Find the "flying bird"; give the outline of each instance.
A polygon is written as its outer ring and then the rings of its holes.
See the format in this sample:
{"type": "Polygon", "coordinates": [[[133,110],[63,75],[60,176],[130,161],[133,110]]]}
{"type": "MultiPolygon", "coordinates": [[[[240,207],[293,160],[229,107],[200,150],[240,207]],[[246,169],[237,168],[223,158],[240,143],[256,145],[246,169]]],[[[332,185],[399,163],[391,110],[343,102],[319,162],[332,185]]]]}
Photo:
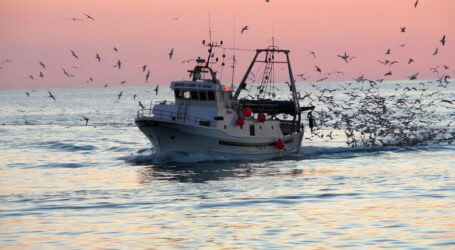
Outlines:
{"type": "Polygon", "coordinates": [[[417,7],[418,3],[419,0],[416,0],[415,4],[414,5],[415,9],[417,7]]]}
{"type": "Polygon", "coordinates": [[[143,65],[142,68],[143,72],[145,72],[147,65],[143,65]]]}
{"type": "Polygon", "coordinates": [[[406,32],[406,27],[400,27],[400,29],[402,33],[406,32]]]}
{"type": "Polygon", "coordinates": [[[143,109],[145,109],[144,105],[140,102],[142,101],[138,101],[138,106],[142,108],[143,109]]]}
{"type": "Polygon", "coordinates": [[[44,76],[44,75],[42,71],[41,70],[39,75],[42,79],[44,76]]]}
{"type": "Polygon", "coordinates": [[[72,76],[63,68],[62,69],[64,74],[69,78],[72,76]]]}
{"type": "Polygon", "coordinates": [[[76,21],[84,21],[80,18],[67,18],[67,20],[76,21]]]}
{"type": "Polygon", "coordinates": [[[173,47],[169,53],[169,60],[171,60],[173,56],[174,52],[174,51],[173,47]]]}
{"type": "Polygon", "coordinates": [[[388,76],[392,75],[392,72],[390,71],[388,72],[383,76],[388,76]]]}
{"type": "Polygon", "coordinates": [[[406,43],[404,43],[400,45],[400,47],[404,47],[408,44],[406,43]]]}
{"type": "Polygon", "coordinates": [[[312,54],[315,59],[316,57],[316,55],[314,51],[307,51],[312,54]]]}
{"type": "Polygon", "coordinates": [[[316,71],[320,73],[321,73],[321,68],[316,65],[315,64],[316,71]]]}
{"type": "Polygon", "coordinates": [[[348,59],[350,58],[346,53],[345,51],[344,54],[345,55],[336,55],[341,58],[347,63],[348,63],[348,59]]]}
{"type": "Polygon", "coordinates": [[[29,99],[30,95],[29,92],[25,92],[25,93],[29,99]]]}
{"type": "Polygon", "coordinates": [[[87,18],[93,21],[95,21],[95,19],[89,15],[85,13],[83,13],[87,18]]]}
{"type": "Polygon", "coordinates": [[[443,46],[444,46],[446,41],[446,37],[444,34],[442,38],[440,41],[442,45],[443,46]]]}
{"type": "Polygon", "coordinates": [[[32,81],[34,79],[33,75],[29,75],[29,77],[32,81]]]}
{"type": "Polygon", "coordinates": [[[419,73],[416,73],[412,75],[409,77],[409,80],[413,80],[417,79],[417,77],[419,73]]]}
{"type": "Polygon", "coordinates": [[[244,34],[242,33],[246,31],[247,29],[248,31],[248,26],[244,26],[241,30],[241,34],[244,34]]]}
{"type": "Polygon", "coordinates": [[[410,58],[408,62],[409,65],[411,63],[415,61],[411,58],[410,58]]]}
{"type": "Polygon", "coordinates": [[[119,101],[123,94],[123,91],[122,91],[118,94],[118,98],[117,101],[119,101]]]}
{"type": "Polygon", "coordinates": [[[118,60],[118,62],[112,67],[115,67],[113,68],[118,67],[119,71],[121,68],[121,66],[122,64],[120,60],[118,60]]]}
{"type": "Polygon", "coordinates": [[[125,84],[126,82],[127,81],[122,81],[121,84],[125,84]]]}
{"type": "Polygon", "coordinates": [[[116,52],[118,52],[118,49],[115,47],[112,49],[116,52]]]}
{"type": "Polygon", "coordinates": [[[96,58],[100,63],[101,59],[98,53],[96,53],[96,58]]]}
{"type": "Polygon", "coordinates": [[[49,91],[48,90],[49,96],[49,97],[53,99],[55,102],[56,100],[56,99],[54,95],[49,91]]]}
{"type": "Polygon", "coordinates": [[[43,69],[47,69],[46,68],[45,64],[41,61],[39,59],[39,63],[42,68],[43,66],[43,69]]]}
{"type": "Polygon", "coordinates": [[[437,47],[434,52],[433,55],[433,56],[438,54],[438,47],[437,47]]]}
{"type": "Polygon", "coordinates": [[[133,100],[135,100],[137,96],[135,93],[133,96],[133,100]]]}
{"type": "Polygon", "coordinates": [[[145,77],[145,81],[148,82],[150,75],[150,71],[149,69],[145,77]]]}
{"type": "Polygon", "coordinates": [[[158,95],[159,89],[159,85],[157,85],[154,90],[156,95],[158,95]]]}
{"type": "Polygon", "coordinates": [[[73,50],[70,50],[71,53],[73,57],[74,57],[78,60],[79,60],[78,56],[76,54],[73,50]]]}
{"type": "Polygon", "coordinates": [[[389,49],[388,48],[385,54],[388,55],[392,54],[391,53],[391,50],[389,49]]]}

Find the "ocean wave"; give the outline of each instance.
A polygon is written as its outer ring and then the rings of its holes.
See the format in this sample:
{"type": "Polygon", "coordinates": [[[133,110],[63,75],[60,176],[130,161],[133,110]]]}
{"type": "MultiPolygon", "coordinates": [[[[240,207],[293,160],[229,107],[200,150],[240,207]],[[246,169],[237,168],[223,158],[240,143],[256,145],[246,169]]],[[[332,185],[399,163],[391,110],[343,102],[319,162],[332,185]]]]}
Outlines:
{"type": "Polygon", "coordinates": [[[35,146],[42,147],[53,150],[69,152],[80,151],[92,151],[97,149],[97,147],[92,145],[77,145],[70,143],[66,143],[58,141],[50,141],[46,142],[42,142],[34,143],[35,146]]]}

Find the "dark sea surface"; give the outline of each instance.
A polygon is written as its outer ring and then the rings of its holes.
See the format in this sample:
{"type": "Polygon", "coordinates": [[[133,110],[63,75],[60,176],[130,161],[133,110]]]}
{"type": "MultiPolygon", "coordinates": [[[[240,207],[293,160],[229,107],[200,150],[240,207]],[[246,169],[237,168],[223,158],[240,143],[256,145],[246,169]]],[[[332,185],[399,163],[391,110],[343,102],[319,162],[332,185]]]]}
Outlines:
{"type": "MultiPolygon", "coordinates": [[[[48,96],[47,89],[29,90],[30,98],[21,90],[0,91],[0,249],[36,248],[107,248],[111,249],[152,248],[202,248],[319,249],[337,247],[364,249],[379,248],[414,248],[455,249],[455,82],[445,83],[418,80],[379,83],[373,86],[368,83],[302,83],[297,87],[301,90],[302,104],[316,104],[315,114],[318,126],[313,136],[307,128],[299,153],[285,158],[258,162],[239,161],[210,155],[159,155],[151,148],[151,144],[134,124],[139,100],[147,106],[156,101],[173,98],[168,87],[161,86],[158,96],[149,88],[131,87],[91,89],[61,89],[49,90],[57,97],[55,102],[48,96]],[[123,94],[118,103],[114,102],[121,90],[123,94]],[[311,94],[312,100],[304,96],[304,90],[311,94]],[[82,115],[90,119],[86,127],[82,115]]],[[[281,83],[279,96],[286,100],[288,87],[281,83]]]]}

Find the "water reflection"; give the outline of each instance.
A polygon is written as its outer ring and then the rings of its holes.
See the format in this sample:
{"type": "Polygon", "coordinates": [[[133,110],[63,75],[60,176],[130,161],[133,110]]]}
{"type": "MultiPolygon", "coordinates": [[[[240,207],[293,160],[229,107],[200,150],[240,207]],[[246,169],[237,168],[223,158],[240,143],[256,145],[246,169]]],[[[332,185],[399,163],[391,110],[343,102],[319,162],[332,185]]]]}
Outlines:
{"type": "Polygon", "coordinates": [[[152,183],[155,181],[160,181],[164,180],[169,181],[175,181],[185,183],[189,182],[192,183],[203,183],[209,181],[213,181],[222,180],[228,178],[244,178],[252,176],[253,172],[252,168],[248,163],[236,162],[208,162],[204,163],[193,163],[171,164],[156,165],[148,166],[139,170],[138,173],[141,184],[152,183]]]}

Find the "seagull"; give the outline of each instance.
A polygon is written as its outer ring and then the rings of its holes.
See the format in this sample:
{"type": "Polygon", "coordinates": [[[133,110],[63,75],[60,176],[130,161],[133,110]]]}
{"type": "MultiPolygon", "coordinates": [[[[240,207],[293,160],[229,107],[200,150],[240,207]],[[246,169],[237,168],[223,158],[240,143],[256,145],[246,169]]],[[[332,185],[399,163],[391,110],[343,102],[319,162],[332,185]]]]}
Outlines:
{"type": "Polygon", "coordinates": [[[315,67],[317,72],[321,73],[321,69],[316,65],[315,67]]]}
{"type": "Polygon", "coordinates": [[[39,59],[39,64],[44,68],[42,69],[46,69],[46,68],[45,64],[41,61],[39,59]]]}
{"type": "Polygon", "coordinates": [[[315,52],[313,51],[307,51],[312,54],[315,59],[316,57],[315,52]]]}
{"type": "Polygon", "coordinates": [[[454,104],[455,102],[455,100],[447,100],[443,99],[445,100],[441,100],[441,102],[445,102],[450,104],[454,104]]]}
{"type": "Polygon", "coordinates": [[[150,71],[149,69],[145,77],[145,80],[147,83],[150,76],[150,71]]]}
{"type": "Polygon", "coordinates": [[[118,67],[119,71],[121,68],[121,64],[122,64],[120,60],[118,60],[117,64],[116,64],[112,67],[115,67],[113,68],[118,67]]]}
{"type": "Polygon", "coordinates": [[[244,31],[248,30],[248,26],[244,26],[241,30],[241,33],[242,35],[244,31]]]}
{"type": "Polygon", "coordinates": [[[63,68],[62,67],[63,72],[66,76],[70,78],[71,77],[69,73],[63,68]]]}
{"type": "Polygon", "coordinates": [[[409,65],[411,63],[415,61],[411,58],[410,58],[408,62],[409,65]]]}
{"type": "Polygon", "coordinates": [[[140,102],[142,101],[138,101],[138,106],[142,108],[143,109],[145,109],[144,105],[140,102]]]}
{"type": "Polygon", "coordinates": [[[67,20],[76,21],[84,21],[80,18],[67,18],[67,20]]]}
{"type": "Polygon", "coordinates": [[[172,48],[169,54],[169,60],[171,60],[173,56],[174,52],[174,49],[172,48]]]}
{"type": "Polygon", "coordinates": [[[93,82],[93,78],[91,77],[89,77],[89,81],[92,82],[93,82]]]}
{"type": "Polygon", "coordinates": [[[400,47],[404,47],[408,44],[406,43],[404,43],[400,45],[400,47]]]}
{"type": "Polygon", "coordinates": [[[118,49],[115,47],[112,49],[116,52],[118,52],[118,49]]]}
{"type": "Polygon", "coordinates": [[[98,53],[96,53],[96,58],[100,63],[101,59],[98,53]]]}
{"type": "Polygon", "coordinates": [[[392,72],[390,71],[388,72],[383,76],[388,76],[392,75],[392,72]]]}
{"type": "Polygon", "coordinates": [[[135,93],[133,96],[133,100],[135,100],[137,96],[135,93]]]}
{"type": "Polygon", "coordinates": [[[315,82],[320,82],[325,80],[329,77],[325,77],[323,78],[319,79],[315,82]]]}
{"type": "Polygon", "coordinates": [[[156,95],[158,95],[159,89],[159,85],[157,85],[154,90],[156,95]]]}
{"type": "Polygon", "coordinates": [[[85,13],[83,13],[87,18],[93,21],[95,21],[95,19],[89,15],[85,13]]]}
{"type": "Polygon", "coordinates": [[[32,81],[34,79],[33,75],[29,75],[29,77],[32,81]]]}
{"type": "Polygon", "coordinates": [[[437,54],[438,54],[438,47],[437,47],[434,52],[433,55],[433,56],[437,54]]]}
{"type": "Polygon", "coordinates": [[[419,0],[416,0],[415,4],[414,5],[415,9],[417,7],[418,3],[419,0]]]}
{"type": "Polygon", "coordinates": [[[392,54],[391,53],[391,50],[389,49],[388,48],[385,54],[388,55],[392,54]]]}
{"type": "Polygon", "coordinates": [[[412,75],[409,77],[409,80],[413,80],[417,79],[417,77],[419,73],[416,73],[412,75]]]}
{"type": "Polygon", "coordinates": [[[121,84],[125,84],[126,82],[127,81],[122,81],[121,84]]]}
{"type": "Polygon", "coordinates": [[[44,75],[40,70],[40,73],[39,75],[42,79],[44,76],[44,75]]]}
{"type": "Polygon", "coordinates": [[[118,97],[117,101],[119,101],[122,96],[123,92],[122,90],[118,95],[118,97]]]}
{"type": "Polygon", "coordinates": [[[143,72],[145,72],[147,65],[143,65],[142,68],[143,72]]]}
{"type": "Polygon", "coordinates": [[[442,38],[440,41],[443,47],[445,45],[446,39],[445,40],[446,36],[444,34],[442,38]]]}
{"type": "Polygon", "coordinates": [[[30,95],[28,92],[27,92],[24,93],[26,94],[29,99],[30,95]]]}
{"type": "Polygon", "coordinates": [[[406,31],[406,27],[400,27],[402,33],[404,33],[406,31]]]}
{"type": "Polygon", "coordinates": [[[86,124],[87,127],[89,119],[90,118],[85,117],[87,116],[82,116],[83,120],[85,120],[86,124]]]}
{"type": "Polygon", "coordinates": [[[48,90],[49,96],[49,97],[53,99],[55,102],[56,100],[56,99],[54,95],[49,91],[48,90]]]}
{"type": "Polygon", "coordinates": [[[71,52],[73,57],[74,57],[78,60],[79,60],[78,55],[77,57],[76,53],[72,50],[69,51],[71,52]]]}
{"type": "Polygon", "coordinates": [[[348,63],[348,59],[350,58],[346,53],[345,51],[344,54],[345,55],[336,55],[341,58],[347,63],[348,63]]]}

